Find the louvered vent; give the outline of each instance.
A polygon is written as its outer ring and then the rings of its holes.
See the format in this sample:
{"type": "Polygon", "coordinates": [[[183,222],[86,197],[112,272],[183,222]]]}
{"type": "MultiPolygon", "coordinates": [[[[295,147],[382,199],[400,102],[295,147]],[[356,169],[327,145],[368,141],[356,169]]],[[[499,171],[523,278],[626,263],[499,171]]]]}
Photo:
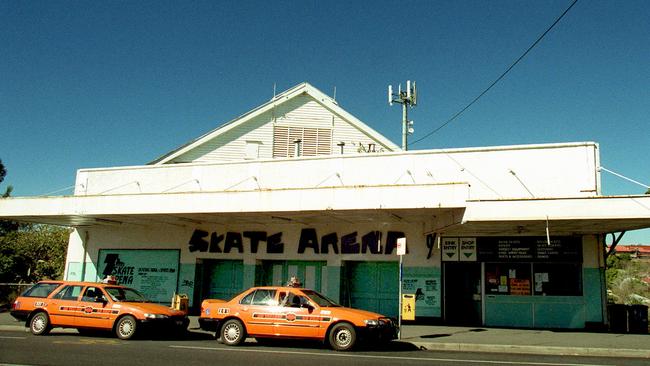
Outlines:
{"type": "Polygon", "coordinates": [[[273,155],[274,158],[281,157],[291,157],[295,156],[295,148],[294,141],[298,140],[302,141],[301,145],[302,149],[301,155],[304,156],[330,155],[332,147],[332,129],[295,127],[281,126],[274,126],[273,155]]]}

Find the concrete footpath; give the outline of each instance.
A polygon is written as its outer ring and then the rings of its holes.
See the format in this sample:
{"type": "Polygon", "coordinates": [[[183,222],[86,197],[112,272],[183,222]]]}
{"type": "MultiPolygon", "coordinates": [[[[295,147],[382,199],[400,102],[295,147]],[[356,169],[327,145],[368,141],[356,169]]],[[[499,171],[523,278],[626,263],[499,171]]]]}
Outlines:
{"type": "MultiPolygon", "coordinates": [[[[500,328],[436,326],[429,325],[403,325],[401,335],[401,342],[409,343],[422,350],[431,351],[455,351],[552,355],[567,355],[650,358],[650,334],[624,334],[563,330],[559,331],[551,330],[508,329],[500,328]]],[[[26,332],[23,323],[16,321],[8,312],[0,312],[0,330],[4,330],[26,332]]],[[[190,317],[191,322],[188,330],[199,333],[197,317],[190,317]]],[[[76,330],[64,329],[53,329],[53,332],[67,332],[76,333],[76,330]]]]}

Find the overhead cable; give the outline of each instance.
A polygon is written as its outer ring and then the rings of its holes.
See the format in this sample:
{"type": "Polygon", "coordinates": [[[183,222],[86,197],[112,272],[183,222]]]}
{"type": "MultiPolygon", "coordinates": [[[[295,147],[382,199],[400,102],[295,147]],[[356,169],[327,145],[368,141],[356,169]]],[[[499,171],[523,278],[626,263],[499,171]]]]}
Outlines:
{"type": "Polygon", "coordinates": [[[495,80],[484,90],[468,104],[458,112],[441,125],[426,135],[410,143],[412,145],[417,143],[427,138],[442,129],[457,118],[474,104],[503,78],[542,40],[545,36],[570,10],[577,2],[579,0],[574,0],[571,4],[548,28],[544,33],[540,35],[534,43],[495,80]]]}

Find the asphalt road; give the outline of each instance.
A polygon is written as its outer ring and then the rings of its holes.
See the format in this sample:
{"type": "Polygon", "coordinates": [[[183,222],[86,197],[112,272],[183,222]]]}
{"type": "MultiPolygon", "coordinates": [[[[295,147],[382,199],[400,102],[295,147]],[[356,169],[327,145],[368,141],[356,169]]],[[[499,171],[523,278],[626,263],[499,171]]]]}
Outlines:
{"type": "Polygon", "coordinates": [[[71,333],[34,336],[29,333],[0,331],[0,365],[75,365],[92,366],[140,365],[181,366],[202,365],[244,365],[248,366],[267,365],[289,366],[347,365],[456,365],[636,365],[648,365],[648,359],[637,359],[493,354],[420,351],[408,343],[393,342],[389,348],[380,350],[364,349],[353,352],[335,352],[317,343],[295,342],[262,346],[254,342],[249,342],[239,347],[230,347],[219,344],[206,334],[194,333],[181,339],[166,339],[121,341],[109,335],[89,336],[79,336],[71,333]]]}

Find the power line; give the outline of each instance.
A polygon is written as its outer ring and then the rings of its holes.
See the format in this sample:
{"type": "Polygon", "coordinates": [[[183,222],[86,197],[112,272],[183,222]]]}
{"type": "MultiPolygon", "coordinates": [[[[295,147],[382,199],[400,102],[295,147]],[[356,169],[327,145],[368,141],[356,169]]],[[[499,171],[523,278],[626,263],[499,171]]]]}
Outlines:
{"type": "Polygon", "coordinates": [[[427,138],[440,130],[460,116],[464,112],[468,109],[500,81],[538,44],[570,10],[577,2],[579,0],[574,0],[571,4],[550,26],[544,33],[540,35],[534,43],[495,80],[484,90],[467,105],[441,125],[431,132],[411,143],[411,145],[415,144],[427,138]]]}

